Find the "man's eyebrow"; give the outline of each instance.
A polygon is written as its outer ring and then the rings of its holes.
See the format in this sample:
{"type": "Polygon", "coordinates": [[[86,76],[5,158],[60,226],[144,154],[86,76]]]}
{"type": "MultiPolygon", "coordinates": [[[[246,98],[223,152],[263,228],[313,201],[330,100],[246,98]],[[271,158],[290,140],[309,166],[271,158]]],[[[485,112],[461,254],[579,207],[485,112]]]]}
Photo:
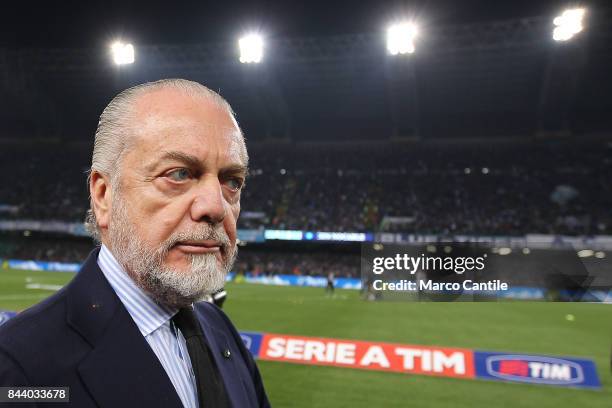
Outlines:
{"type": "MultiPolygon", "coordinates": [[[[162,156],[146,168],[151,171],[160,163],[167,160],[171,160],[181,162],[192,168],[202,168],[203,164],[197,157],[180,151],[165,151],[162,156]]],[[[243,173],[245,176],[248,175],[248,166],[240,164],[232,164],[221,169],[220,173],[230,174],[243,173]]]]}
{"type": "Polygon", "coordinates": [[[245,176],[245,177],[248,176],[249,171],[248,166],[240,164],[236,164],[234,165],[230,165],[225,167],[220,170],[220,173],[227,174],[241,174],[245,176]]]}
{"type": "Polygon", "coordinates": [[[181,162],[187,165],[192,168],[197,168],[201,167],[201,163],[199,159],[192,155],[183,152],[177,151],[165,151],[161,157],[160,157],[154,162],[147,166],[147,170],[151,171],[155,169],[155,167],[159,165],[159,163],[164,161],[171,160],[181,162]]]}

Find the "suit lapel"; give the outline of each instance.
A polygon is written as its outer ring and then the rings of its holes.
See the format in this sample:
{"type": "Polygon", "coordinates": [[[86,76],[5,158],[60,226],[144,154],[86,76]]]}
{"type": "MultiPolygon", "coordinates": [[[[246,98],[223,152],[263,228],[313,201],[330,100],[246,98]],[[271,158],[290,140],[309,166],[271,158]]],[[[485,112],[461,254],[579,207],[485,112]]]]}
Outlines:
{"type": "Polygon", "coordinates": [[[129,314],[103,275],[97,264],[97,251],[93,251],[78,274],[68,288],[68,324],[88,341],[92,349],[79,365],[78,370],[82,380],[99,406],[113,408],[117,407],[146,406],[183,407],[180,399],[161,364],[129,314]]]}
{"type": "Polygon", "coordinates": [[[181,402],[163,367],[127,312],[121,308],[116,314],[106,333],[96,346],[82,362],[79,366],[79,372],[86,386],[101,407],[127,407],[144,406],[183,407],[181,402]]]}

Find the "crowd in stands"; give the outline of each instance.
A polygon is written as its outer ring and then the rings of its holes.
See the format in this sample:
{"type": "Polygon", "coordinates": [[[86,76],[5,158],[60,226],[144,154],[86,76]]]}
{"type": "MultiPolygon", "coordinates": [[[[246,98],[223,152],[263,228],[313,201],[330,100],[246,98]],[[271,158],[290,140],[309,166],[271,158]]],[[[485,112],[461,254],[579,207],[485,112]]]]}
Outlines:
{"type": "Polygon", "coordinates": [[[34,260],[41,261],[76,263],[80,263],[84,261],[89,253],[94,247],[93,241],[86,239],[71,239],[64,237],[50,237],[44,238],[22,237],[18,238],[9,236],[0,237],[0,259],[34,260]]]}
{"type": "MultiPolygon", "coordinates": [[[[329,251],[304,252],[273,250],[262,248],[240,247],[238,257],[233,269],[234,273],[256,276],[266,276],[280,274],[286,274],[304,276],[326,276],[331,272],[337,277],[359,277],[360,256],[358,252],[348,253],[341,253],[329,251]]],[[[34,260],[41,261],[79,263],[83,262],[94,247],[94,243],[90,240],[84,238],[38,237],[18,237],[0,236],[0,259],[34,260]]]]}
{"type": "MultiPolygon", "coordinates": [[[[242,214],[238,228],[295,229],[313,231],[397,232],[431,234],[519,235],[533,233],[580,235],[612,234],[612,148],[604,143],[574,143],[543,144],[542,143],[466,144],[448,145],[403,143],[306,145],[262,144],[250,146],[250,175],[242,195],[242,214]]],[[[90,158],[90,148],[55,145],[37,146],[29,145],[0,148],[0,220],[54,220],[81,222],[89,205],[86,184],[86,174],[90,158]]],[[[331,271],[338,277],[359,276],[359,255],[326,249],[308,252],[254,247],[241,247],[234,272],[257,275],[284,274],[325,276],[331,271]]],[[[94,245],[87,239],[58,239],[7,235],[0,238],[0,258],[27,259],[67,262],[82,262],[94,245]]]]}
{"type": "MultiPolygon", "coordinates": [[[[612,148],[603,143],[560,143],[555,145],[539,143],[445,144],[388,143],[376,144],[297,145],[287,144],[261,144],[249,146],[251,174],[243,191],[242,204],[243,217],[239,221],[239,228],[297,229],[315,231],[385,231],[415,233],[457,234],[516,235],[533,233],[581,235],[586,234],[612,234],[612,148]],[[384,222],[387,217],[403,217],[401,224],[384,222]]],[[[0,150],[0,219],[18,219],[82,221],[88,204],[85,172],[89,165],[90,150],[86,148],[69,148],[59,145],[4,148],[0,150]]]]}
{"type": "Polygon", "coordinates": [[[296,252],[241,249],[233,270],[237,273],[249,274],[255,276],[284,274],[300,276],[326,276],[331,272],[336,277],[359,277],[360,267],[360,258],[358,253],[348,254],[326,251],[318,252],[296,252]]]}

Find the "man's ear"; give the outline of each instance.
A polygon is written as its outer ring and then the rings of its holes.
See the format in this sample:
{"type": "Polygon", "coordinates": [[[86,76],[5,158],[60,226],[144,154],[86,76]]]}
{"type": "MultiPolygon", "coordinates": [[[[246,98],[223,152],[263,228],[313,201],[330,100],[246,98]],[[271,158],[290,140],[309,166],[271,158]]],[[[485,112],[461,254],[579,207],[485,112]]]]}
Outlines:
{"type": "Polygon", "coordinates": [[[105,230],[108,228],[110,217],[110,213],[112,198],[112,190],[110,184],[110,178],[95,170],[92,170],[90,180],[89,187],[93,210],[95,214],[97,222],[101,230],[105,230]]]}

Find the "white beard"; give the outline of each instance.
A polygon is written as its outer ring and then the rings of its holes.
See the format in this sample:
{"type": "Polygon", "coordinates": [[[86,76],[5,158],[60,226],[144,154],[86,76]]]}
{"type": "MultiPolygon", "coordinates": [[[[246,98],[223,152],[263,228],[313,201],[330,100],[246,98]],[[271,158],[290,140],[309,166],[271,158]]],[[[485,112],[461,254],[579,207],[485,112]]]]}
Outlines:
{"type": "Polygon", "coordinates": [[[173,234],[157,248],[150,248],[138,235],[118,191],[114,191],[111,218],[109,228],[109,239],[112,253],[135,283],[159,303],[172,307],[184,307],[223,288],[227,274],[231,269],[237,254],[237,245],[232,246],[226,233],[220,224],[216,228],[210,224],[202,223],[192,230],[173,234]],[[178,242],[188,240],[214,240],[220,242],[223,260],[220,264],[215,254],[189,254],[190,265],[186,271],[180,271],[163,264],[170,249],[178,242]]]}

